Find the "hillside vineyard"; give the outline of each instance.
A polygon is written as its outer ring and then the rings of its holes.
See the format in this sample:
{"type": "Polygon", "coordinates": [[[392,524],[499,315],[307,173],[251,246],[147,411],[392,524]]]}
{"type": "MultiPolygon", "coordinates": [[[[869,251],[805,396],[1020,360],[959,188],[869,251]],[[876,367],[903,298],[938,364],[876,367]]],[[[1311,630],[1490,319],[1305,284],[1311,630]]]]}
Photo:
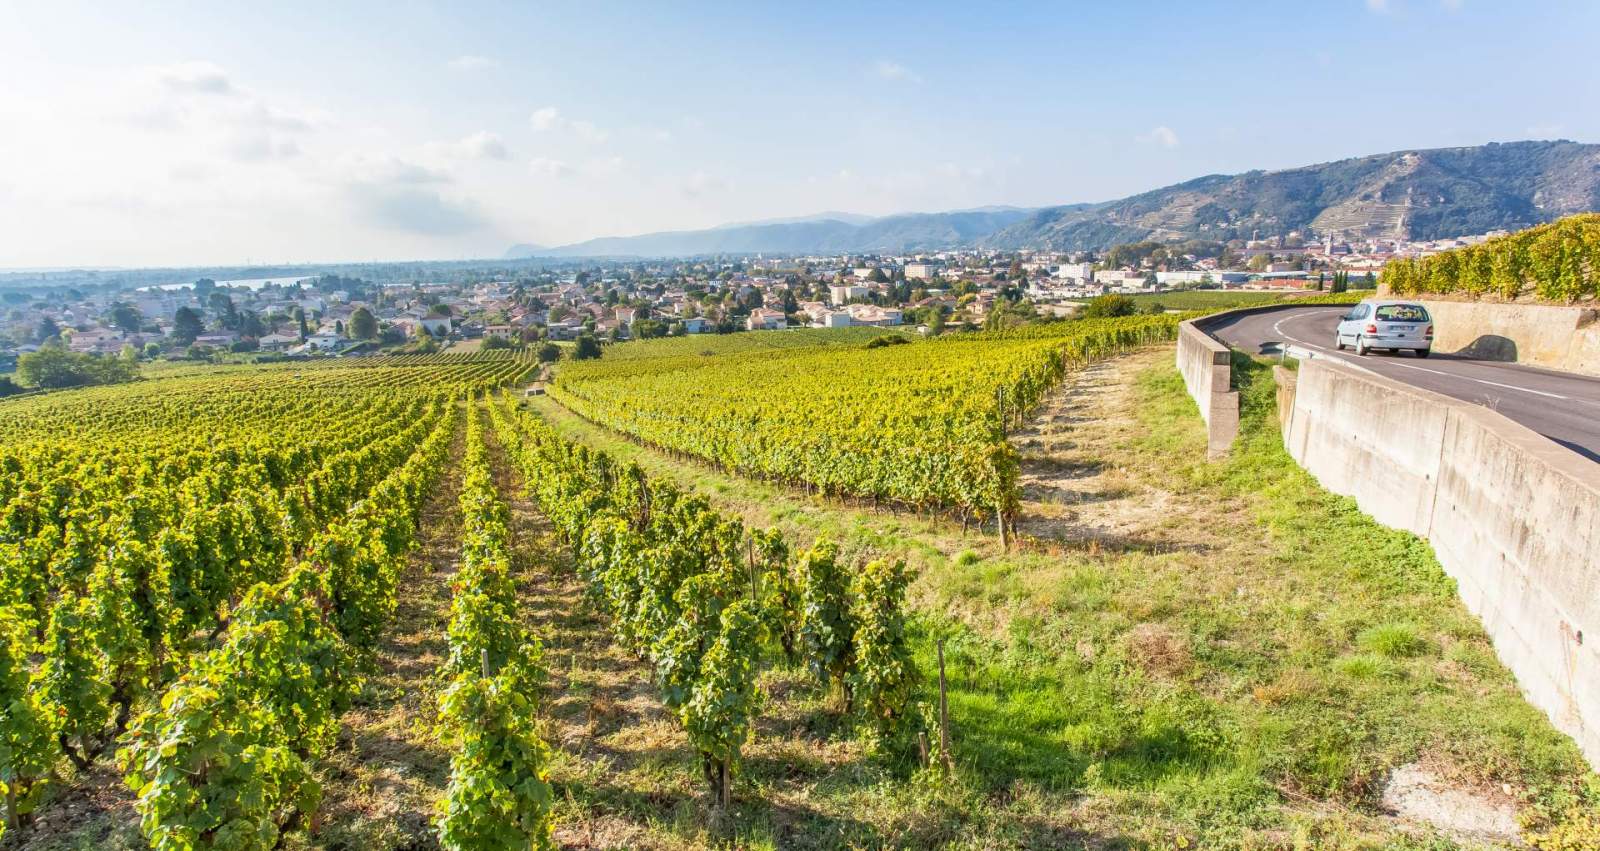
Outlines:
{"type": "Polygon", "coordinates": [[[976,519],[1007,513],[1016,499],[1016,459],[1003,435],[1074,365],[1175,336],[1178,317],[1156,316],[1079,321],[948,337],[908,346],[727,350],[719,354],[687,352],[679,341],[638,345],[672,347],[655,358],[578,363],[562,368],[550,395],[578,414],[654,446],[704,460],[724,470],[811,488],[826,494],[887,501],[921,509],[948,509],[976,519]]]}
{"type": "Polygon", "coordinates": [[[0,691],[7,825],[31,811],[63,758],[84,769],[126,733],[118,762],[136,796],[143,833],[156,848],[272,847],[280,831],[314,812],[320,795],[314,764],[333,744],[338,715],[356,689],[361,663],[394,610],[398,564],[412,544],[419,502],[440,474],[465,400],[529,373],[530,360],[505,354],[374,359],[359,366],[296,367],[155,381],[21,400],[0,413],[0,590],[0,691]]]}

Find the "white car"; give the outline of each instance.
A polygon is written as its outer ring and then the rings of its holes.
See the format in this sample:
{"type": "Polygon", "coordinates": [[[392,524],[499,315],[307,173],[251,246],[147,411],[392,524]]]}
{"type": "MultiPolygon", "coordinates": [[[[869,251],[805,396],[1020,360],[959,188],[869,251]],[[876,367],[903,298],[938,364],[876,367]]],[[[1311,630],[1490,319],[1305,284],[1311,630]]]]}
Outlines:
{"type": "Polygon", "coordinates": [[[1343,351],[1348,346],[1353,348],[1358,355],[1364,356],[1374,349],[1384,349],[1397,353],[1402,350],[1412,350],[1417,357],[1427,357],[1430,353],[1434,331],[1431,317],[1423,305],[1407,301],[1370,299],[1356,305],[1342,317],[1336,329],[1336,349],[1343,351]]]}

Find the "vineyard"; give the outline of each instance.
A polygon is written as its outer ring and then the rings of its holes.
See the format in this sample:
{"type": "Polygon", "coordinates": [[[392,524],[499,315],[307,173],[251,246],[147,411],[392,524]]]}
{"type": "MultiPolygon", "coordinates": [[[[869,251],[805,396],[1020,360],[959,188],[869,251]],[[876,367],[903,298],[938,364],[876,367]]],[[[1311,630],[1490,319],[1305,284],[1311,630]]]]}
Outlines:
{"type": "Polygon", "coordinates": [[[106,765],[125,781],[143,839],[156,849],[272,849],[318,828],[328,762],[340,738],[341,718],[361,696],[374,653],[395,615],[406,559],[417,544],[422,505],[444,476],[459,476],[461,530],[445,628],[448,655],[435,672],[433,734],[451,757],[432,821],[435,838],[445,849],[552,848],[551,745],[544,740],[538,712],[548,678],[541,641],[522,616],[505,493],[498,489],[488,447],[492,435],[578,566],[615,640],[646,662],[660,701],[682,724],[711,798],[726,809],[763,701],[757,680],[772,666],[805,671],[840,696],[842,711],[902,751],[922,730],[903,604],[910,575],[899,563],[878,560],[852,570],[825,540],[800,551],[776,533],[748,529],[695,496],[563,439],[497,389],[524,380],[535,367],[527,357],[496,354],[377,359],[353,365],[215,371],[22,399],[1,407],[0,576],[6,595],[0,614],[1,779],[7,832],[23,835],[75,781],[106,765]]]}
{"type": "Polygon", "coordinates": [[[142,832],[155,848],[271,848],[283,833],[312,824],[319,800],[318,765],[333,744],[339,717],[359,685],[364,658],[394,611],[398,564],[413,543],[419,503],[439,476],[465,400],[528,375],[531,361],[502,354],[496,357],[387,359],[352,367],[283,368],[171,379],[30,397],[0,407],[0,583],[0,694],[5,827],[23,827],[71,770],[81,773],[112,755],[135,795],[142,832]]]}
{"type": "Polygon", "coordinates": [[[785,482],[827,494],[892,502],[920,509],[952,510],[972,519],[1007,515],[1016,499],[1016,459],[1003,437],[1072,366],[1174,336],[1178,318],[1158,315],[1028,326],[1010,331],[954,335],[908,346],[797,348],[584,363],[562,367],[550,395],[581,416],[653,446],[701,459],[723,470],[785,482]]]}
{"type": "Polygon", "coordinates": [[[1396,259],[1386,265],[1381,279],[1391,292],[1404,295],[1453,294],[1477,298],[1491,294],[1507,300],[1529,295],[1548,301],[1567,303],[1600,296],[1600,214],[1581,214],[1421,259],[1396,259]]]}

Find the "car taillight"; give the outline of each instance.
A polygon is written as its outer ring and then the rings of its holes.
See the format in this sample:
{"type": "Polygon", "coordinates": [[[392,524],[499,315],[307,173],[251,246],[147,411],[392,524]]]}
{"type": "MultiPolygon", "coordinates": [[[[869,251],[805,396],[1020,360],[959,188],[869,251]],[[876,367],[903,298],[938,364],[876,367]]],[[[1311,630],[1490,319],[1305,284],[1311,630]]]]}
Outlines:
{"type": "Polygon", "coordinates": [[[1370,324],[1365,328],[1365,333],[1370,334],[1377,334],[1378,332],[1377,326],[1374,324],[1370,324]]]}
{"type": "Polygon", "coordinates": [[[1433,337],[1434,331],[1433,327],[1430,325],[1425,328],[1424,334],[1425,338],[1430,339],[1433,337]]]}

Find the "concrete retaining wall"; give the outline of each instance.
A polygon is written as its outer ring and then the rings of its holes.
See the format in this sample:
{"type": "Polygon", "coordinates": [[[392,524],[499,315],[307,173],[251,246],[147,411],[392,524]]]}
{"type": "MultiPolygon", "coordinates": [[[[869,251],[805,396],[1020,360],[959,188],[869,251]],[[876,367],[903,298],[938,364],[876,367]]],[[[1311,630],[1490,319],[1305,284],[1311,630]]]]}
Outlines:
{"type": "Polygon", "coordinates": [[[1435,336],[1434,351],[1448,353],[1462,353],[1485,359],[1512,361],[1564,371],[1600,375],[1600,312],[1593,308],[1538,305],[1450,301],[1423,299],[1423,303],[1434,317],[1435,336]]]}
{"type": "Polygon", "coordinates": [[[1290,386],[1279,385],[1285,444],[1292,456],[1330,490],[1354,497],[1361,508],[1386,525],[1407,529],[1428,538],[1443,568],[1457,581],[1461,598],[1482,621],[1500,657],[1514,673],[1529,700],[1548,714],[1556,726],[1576,739],[1592,765],[1600,766],[1600,467],[1486,408],[1405,385],[1335,361],[1315,359],[1302,363],[1290,386]]]}
{"type": "Polygon", "coordinates": [[[1208,437],[1208,454],[1214,458],[1226,454],[1237,434],[1239,425],[1239,407],[1238,394],[1231,386],[1231,354],[1229,348],[1213,338],[1191,320],[1180,324],[1176,350],[1177,367],[1183,377],[1190,395],[1194,398],[1207,425],[1208,437]]]}

